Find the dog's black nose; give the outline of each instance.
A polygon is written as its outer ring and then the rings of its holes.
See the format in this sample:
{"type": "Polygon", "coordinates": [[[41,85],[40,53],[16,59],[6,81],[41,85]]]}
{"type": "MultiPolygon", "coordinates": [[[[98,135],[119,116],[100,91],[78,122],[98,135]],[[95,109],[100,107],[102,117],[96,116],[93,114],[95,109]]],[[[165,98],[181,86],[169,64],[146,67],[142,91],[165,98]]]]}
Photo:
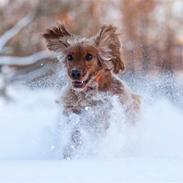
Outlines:
{"type": "Polygon", "coordinates": [[[81,73],[80,70],[76,69],[72,69],[71,74],[72,78],[75,79],[79,79],[81,77],[81,73]]]}

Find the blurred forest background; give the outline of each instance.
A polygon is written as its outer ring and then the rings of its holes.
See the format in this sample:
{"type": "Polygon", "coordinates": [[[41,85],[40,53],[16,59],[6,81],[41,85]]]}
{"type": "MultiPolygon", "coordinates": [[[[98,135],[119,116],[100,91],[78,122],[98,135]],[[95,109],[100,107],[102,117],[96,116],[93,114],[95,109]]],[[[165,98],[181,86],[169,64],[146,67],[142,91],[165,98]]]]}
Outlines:
{"type": "Polygon", "coordinates": [[[40,0],[36,1],[32,0],[0,0],[0,63],[1,73],[11,72],[15,75],[27,74],[40,69],[44,66],[44,73],[41,69],[39,73],[34,74],[33,80],[44,76],[51,75],[58,69],[57,61],[49,56],[49,52],[45,51],[45,46],[44,41],[40,35],[47,28],[53,25],[58,21],[63,21],[72,33],[88,36],[95,34],[102,24],[113,24],[118,26],[121,37],[122,47],[122,56],[126,66],[126,71],[132,73],[137,73],[154,74],[166,72],[175,73],[181,73],[183,66],[183,0],[40,0]]]}

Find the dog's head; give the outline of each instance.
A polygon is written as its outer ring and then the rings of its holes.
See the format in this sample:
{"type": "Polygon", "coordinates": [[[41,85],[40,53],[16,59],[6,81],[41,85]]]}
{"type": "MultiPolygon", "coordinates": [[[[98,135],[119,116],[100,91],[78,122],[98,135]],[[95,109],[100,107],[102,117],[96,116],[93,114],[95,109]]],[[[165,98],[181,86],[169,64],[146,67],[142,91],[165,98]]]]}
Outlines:
{"type": "Polygon", "coordinates": [[[48,49],[64,56],[62,60],[65,65],[67,69],[68,75],[72,82],[74,88],[80,88],[82,89],[89,85],[96,77],[99,72],[103,69],[109,69],[118,74],[120,70],[124,71],[124,64],[120,57],[120,43],[118,35],[116,32],[116,27],[110,25],[106,26],[102,26],[98,34],[90,38],[83,38],[70,33],[63,24],[59,24],[59,25],[51,28],[46,31],[43,36],[46,40],[48,49]]]}

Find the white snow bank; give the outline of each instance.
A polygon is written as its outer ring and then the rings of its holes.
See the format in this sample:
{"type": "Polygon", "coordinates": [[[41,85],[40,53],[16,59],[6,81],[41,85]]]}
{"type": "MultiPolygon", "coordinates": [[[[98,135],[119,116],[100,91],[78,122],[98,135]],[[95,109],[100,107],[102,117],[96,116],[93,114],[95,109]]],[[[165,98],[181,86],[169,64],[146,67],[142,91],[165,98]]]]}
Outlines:
{"type": "Polygon", "coordinates": [[[52,150],[52,144],[54,140],[55,126],[57,114],[57,108],[55,104],[55,95],[52,91],[48,90],[29,90],[23,87],[16,87],[12,88],[9,88],[8,92],[10,97],[12,98],[12,101],[5,101],[0,97],[0,159],[46,159],[51,157],[50,153],[52,150]]]}
{"type": "Polygon", "coordinates": [[[138,182],[150,183],[154,182],[158,183],[167,182],[182,182],[183,178],[182,170],[183,166],[182,161],[175,160],[171,159],[162,159],[130,158],[121,159],[110,161],[92,160],[53,161],[10,161],[0,162],[0,182],[18,183],[22,182],[27,183],[44,183],[56,183],[60,182],[67,183],[117,183],[126,182],[131,183],[138,182]]]}
{"type": "MultiPolygon", "coordinates": [[[[171,182],[183,181],[183,176],[182,172],[183,166],[183,116],[182,109],[177,107],[163,96],[158,95],[158,97],[154,96],[150,93],[146,90],[140,92],[142,95],[142,112],[141,120],[133,126],[124,123],[123,114],[118,102],[114,101],[110,119],[111,125],[106,134],[99,138],[91,138],[83,127],[85,140],[84,147],[78,152],[77,160],[68,161],[58,160],[61,156],[63,141],[62,140],[67,138],[70,133],[69,128],[62,128],[58,130],[58,121],[65,122],[65,118],[60,112],[60,110],[55,102],[58,94],[51,89],[47,89],[31,90],[24,87],[13,86],[7,90],[13,101],[8,102],[0,98],[0,182],[10,181],[15,182],[61,182],[128,182],[152,182],[173,181],[171,182]],[[63,138],[59,138],[61,134],[63,138]]],[[[72,122],[76,122],[79,116],[75,115],[69,117],[72,122]]],[[[80,116],[87,120],[88,116],[87,112],[84,116],[80,116]]],[[[178,99],[182,99],[180,95],[178,99]]],[[[149,88],[153,87],[150,84],[149,88]]],[[[142,87],[139,91],[144,89],[142,87]]]]}
{"type": "MultiPolygon", "coordinates": [[[[135,126],[127,125],[124,121],[124,117],[122,111],[118,102],[114,102],[110,119],[111,125],[106,134],[100,138],[87,135],[88,131],[82,127],[84,138],[84,146],[78,154],[77,158],[82,159],[84,158],[107,159],[130,157],[163,158],[183,158],[183,132],[183,115],[182,111],[167,100],[163,98],[151,99],[149,103],[142,97],[142,114],[141,119],[135,126]]],[[[23,87],[14,87],[9,89],[9,95],[12,97],[13,101],[7,102],[0,99],[0,159],[12,159],[16,160],[21,159],[58,159],[62,156],[58,153],[62,153],[59,148],[63,145],[65,139],[70,135],[70,127],[64,127],[58,131],[58,121],[65,122],[66,118],[61,114],[55,101],[58,95],[58,94],[49,89],[30,90],[23,87]],[[61,139],[58,138],[62,135],[61,139]]],[[[81,118],[84,124],[87,119],[93,120],[92,117],[95,111],[91,111],[82,116],[74,115],[70,117],[71,124],[74,123],[81,118]]]]}
{"type": "Polygon", "coordinates": [[[139,155],[143,157],[149,157],[149,156],[153,157],[164,158],[164,157],[183,158],[183,141],[180,139],[183,139],[183,132],[182,134],[183,126],[183,114],[182,110],[179,109],[174,106],[168,101],[165,99],[158,99],[158,100],[154,102],[151,106],[147,106],[145,105],[142,111],[143,115],[143,119],[139,125],[140,135],[138,151],[139,155]]]}

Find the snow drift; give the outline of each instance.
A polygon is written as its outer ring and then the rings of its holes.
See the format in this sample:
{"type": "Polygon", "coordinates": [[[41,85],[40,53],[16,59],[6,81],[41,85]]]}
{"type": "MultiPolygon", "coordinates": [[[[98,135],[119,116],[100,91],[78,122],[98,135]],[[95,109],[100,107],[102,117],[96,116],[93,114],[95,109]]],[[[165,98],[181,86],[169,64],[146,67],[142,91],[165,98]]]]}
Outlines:
{"type": "MultiPolygon", "coordinates": [[[[86,182],[159,182],[168,181],[179,182],[183,180],[182,172],[183,166],[183,135],[182,131],[183,127],[183,100],[182,79],[176,81],[169,77],[156,78],[134,77],[126,76],[122,79],[126,80],[133,90],[140,94],[142,98],[142,104],[141,119],[133,126],[125,122],[123,113],[120,104],[116,101],[115,97],[111,97],[112,106],[110,112],[110,128],[104,133],[98,133],[101,135],[88,131],[85,125],[78,125],[82,130],[83,145],[76,153],[73,161],[67,161],[61,160],[64,146],[71,134],[72,126],[79,121],[92,120],[90,113],[92,109],[87,109],[85,114],[81,115],[74,115],[69,116],[69,120],[72,125],[67,123],[67,118],[62,115],[62,106],[57,106],[55,99],[64,92],[60,89],[50,88],[35,89],[36,83],[34,83],[33,90],[22,85],[13,85],[7,89],[10,100],[5,100],[0,97],[0,182],[65,182],[74,183],[86,182]]],[[[100,111],[93,110],[94,114],[100,111]]]]}
{"type": "MultiPolygon", "coordinates": [[[[120,104],[113,97],[113,106],[110,112],[110,120],[111,124],[107,132],[99,137],[88,135],[88,131],[82,127],[83,132],[84,144],[82,148],[77,154],[76,159],[86,159],[90,158],[99,159],[109,159],[129,157],[135,157],[178,158],[183,158],[183,135],[182,131],[183,127],[183,116],[181,104],[182,96],[180,95],[181,89],[176,90],[173,92],[175,96],[174,101],[170,100],[163,91],[162,86],[166,84],[163,80],[151,79],[151,83],[147,81],[136,83],[136,87],[130,80],[129,82],[142,97],[142,106],[141,119],[134,126],[125,123],[124,116],[122,112],[120,104]],[[175,99],[179,105],[175,105],[175,99]],[[160,91],[155,93],[154,89],[160,91]]],[[[4,101],[1,97],[0,102],[0,159],[26,160],[43,159],[60,159],[63,149],[63,145],[71,133],[71,125],[66,125],[58,129],[58,125],[63,125],[66,119],[61,112],[61,107],[58,107],[55,100],[61,91],[50,89],[37,89],[31,90],[23,86],[10,86],[8,92],[13,101],[4,101]]],[[[82,116],[74,115],[70,115],[70,124],[76,123],[79,118],[86,120],[91,120],[90,112],[82,116]]],[[[95,113],[97,111],[91,111],[95,113]]]]}

